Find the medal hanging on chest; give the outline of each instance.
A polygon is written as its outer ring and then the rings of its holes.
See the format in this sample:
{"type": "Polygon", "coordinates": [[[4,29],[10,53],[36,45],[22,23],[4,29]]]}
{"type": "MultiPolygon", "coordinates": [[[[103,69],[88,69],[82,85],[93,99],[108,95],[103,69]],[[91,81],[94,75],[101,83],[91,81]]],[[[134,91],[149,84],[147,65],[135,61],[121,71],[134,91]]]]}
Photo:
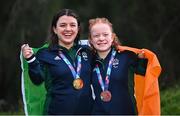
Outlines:
{"type": "Polygon", "coordinates": [[[73,83],[73,87],[78,90],[79,88],[80,90],[83,86],[83,80],[80,78],[76,78],[78,79],[74,79],[73,83]]]}
{"type": "Polygon", "coordinates": [[[112,96],[111,97],[111,92],[107,90],[103,91],[102,91],[100,95],[102,101],[107,102],[109,102],[110,101],[112,96]]]}
{"type": "Polygon", "coordinates": [[[70,62],[60,50],[59,53],[60,56],[63,60],[68,66],[72,73],[74,78],[74,80],[72,84],[74,88],[78,90],[82,89],[84,85],[83,81],[80,77],[79,74],[80,76],[81,66],[81,57],[79,54],[77,57],[77,68],[76,72],[73,66],[70,62]]]}
{"type": "Polygon", "coordinates": [[[116,55],[116,51],[114,50],[112,50],[111,58],[110,58],[107,70],[105,79],[105,83],[104,83],[101,75],[100,70],[98,65],[96,65],[95,71],[96,71],[99,83],[101,87],[102,91],[100,95],[101,100],[105,102],[109,102],[110,101],[112,97],[111,93],[108,89],[109,85],[110,76],[112,68],[112,64],[115,56],[116,55]]]}

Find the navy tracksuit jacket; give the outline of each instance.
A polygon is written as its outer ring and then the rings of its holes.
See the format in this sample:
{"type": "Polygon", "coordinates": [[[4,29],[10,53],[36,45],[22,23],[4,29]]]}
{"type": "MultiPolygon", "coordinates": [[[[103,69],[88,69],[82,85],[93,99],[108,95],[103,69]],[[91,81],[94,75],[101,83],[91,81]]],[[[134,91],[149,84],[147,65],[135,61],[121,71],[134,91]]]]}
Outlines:
{"type": "MultiPolygon", "coordinates": [[[[36,59],[33,62],[29,63],[29,74],[31,79],[33,83],[37,85],[43,83],[41,82],[45,82],[45,86],[47,91],[47,94],[44,109],[44,114],[52,114],[50,115],[59,114],[71,114],[69,115],[78,114],[91,114],[92,107],[93,103],[92,95],[90,86],[91,80],[91,52],[88,48],[87,46],[82,46],[76,45],[78,46],[74,46],[71,50],[68,50],[62,47],[56,46],[55,46],[50,49],[46,48],[42,49],[39,50],[35,56],[36,59]],[[59,51],[60,49],[67,58],[74,66],[74,67],[76,71],[77,59],[77,54],[79,54],[80,53],[82,61],[81,64],[81,68],[80,77],[84,82],[84,86],[81,90],[77,90],[73,88],[72,84],[74,79],[71,71],[68,66],[59,55],[59,51]]],[[[27,60],[30,60],[34,58],[34,56],[33,56],[27,60]]]]}
{"type": "MultiPolygon", "coordinates": [[[[134,94],[134,73],[144,75],[146,71],[147,61],[147,59],[139,59],[136,54],[130,51],[124,51],[119,53],[117,52],[113,61],[112,66],[112,70],[110,76],[109,88],[108,89],[111,93],[112,97],[111,101],[107,102],[102,101],[100,95],[102,91],[100,84],[99,85],[97,74],[95,70],[93,70],[92,79],[92,83],[93,85],[96,98],[95,101],[92,114],[105,115],[132,115],[137,114],[136,106],[136,102],[134,94]]],[[[107,56],[105,59],[100,59],[97,55],[95,65],[98,64],[103,80],[105,83],[105,79],[108,65],[111,55],[112,49],[111,51],[107,56]]]]}

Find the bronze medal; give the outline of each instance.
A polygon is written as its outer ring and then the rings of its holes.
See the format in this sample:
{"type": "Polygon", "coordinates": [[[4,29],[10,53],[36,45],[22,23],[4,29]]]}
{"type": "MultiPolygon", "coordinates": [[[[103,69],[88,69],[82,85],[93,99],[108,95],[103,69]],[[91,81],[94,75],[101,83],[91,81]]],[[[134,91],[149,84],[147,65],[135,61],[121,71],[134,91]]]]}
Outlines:
{"type": "Polygon", "coordinates": [[[73,87],[78,90],[81,89],[82,89],[82,88],[84,84],[83,85],[83,80],[80,78],[78,78],[74,80],[73,83],[73,87]]]}
{"type": "Polygon", "coordinates": [[[106,90],[102,92],[101,92],[100,96],[102,101],[107,102],[109,102],[110,101],[112,96],[111,95],[110,91],[106,90]]]}

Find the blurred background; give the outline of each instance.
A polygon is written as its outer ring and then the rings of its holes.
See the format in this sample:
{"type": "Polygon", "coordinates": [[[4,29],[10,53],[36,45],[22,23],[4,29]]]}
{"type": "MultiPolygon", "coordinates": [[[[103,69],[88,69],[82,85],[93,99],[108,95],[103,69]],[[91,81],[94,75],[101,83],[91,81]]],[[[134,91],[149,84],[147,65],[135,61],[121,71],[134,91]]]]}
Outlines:
{"type": "Polygon", "coordinates": [[[0,114],[12,114],[10,115],[24,114],[21,91],[21,68],[19,54],[20,56],[20,48],[23,43],[27,43],[33,47],[39,47],[43,45],[47,38],[50,24],[53,16],[56,12],[63,8],[68,8],[76,10],[79,14],[81,18],[82,34],[81,39],[87,39],[88,35],[88,21],[90,18],[101,17],[107,17],[113,24],[114,30],[123,45],[139,48],[146,48],[156,53],[162,67],[162,72],[159,79],[161,98],[161,112],[163,115],[168,114],[180,114],[180,68],[177,67],[180,65],[180,54],[179,50],[180,44],[180,0],[130,0],[59,0],[3,0],[0,5],[0,81],[0,114]]]}

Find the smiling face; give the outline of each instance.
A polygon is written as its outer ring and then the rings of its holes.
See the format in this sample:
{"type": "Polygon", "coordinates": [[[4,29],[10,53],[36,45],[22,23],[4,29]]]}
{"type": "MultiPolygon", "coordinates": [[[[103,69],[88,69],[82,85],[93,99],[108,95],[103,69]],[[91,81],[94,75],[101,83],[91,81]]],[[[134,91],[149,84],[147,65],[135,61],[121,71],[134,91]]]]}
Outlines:
{"type": "Polygon", "coordinates": [[[53,27],[54,33],[58,36],[59,40],[58,41],[59,45],[60,45],[69,49],[69,48],[73,46],[74,42],[75,39],[77,35],[79,30],[78,25],[77,19],[73,18],[75,17],[69,16],[64,15],[64,16],[59,17],[59,18],[56,24],[56,27],[53,27]]]}
{"type": "Polygon", "coordinates": [[[106,23],[98,22],[96,23],[91,27],[90,34],[90,41],[93,46],[97,51],[98,52],[104,52],[108,51],[106,52],[110,51],[113,40],[113,35],[111,27],[106,23]]]}

